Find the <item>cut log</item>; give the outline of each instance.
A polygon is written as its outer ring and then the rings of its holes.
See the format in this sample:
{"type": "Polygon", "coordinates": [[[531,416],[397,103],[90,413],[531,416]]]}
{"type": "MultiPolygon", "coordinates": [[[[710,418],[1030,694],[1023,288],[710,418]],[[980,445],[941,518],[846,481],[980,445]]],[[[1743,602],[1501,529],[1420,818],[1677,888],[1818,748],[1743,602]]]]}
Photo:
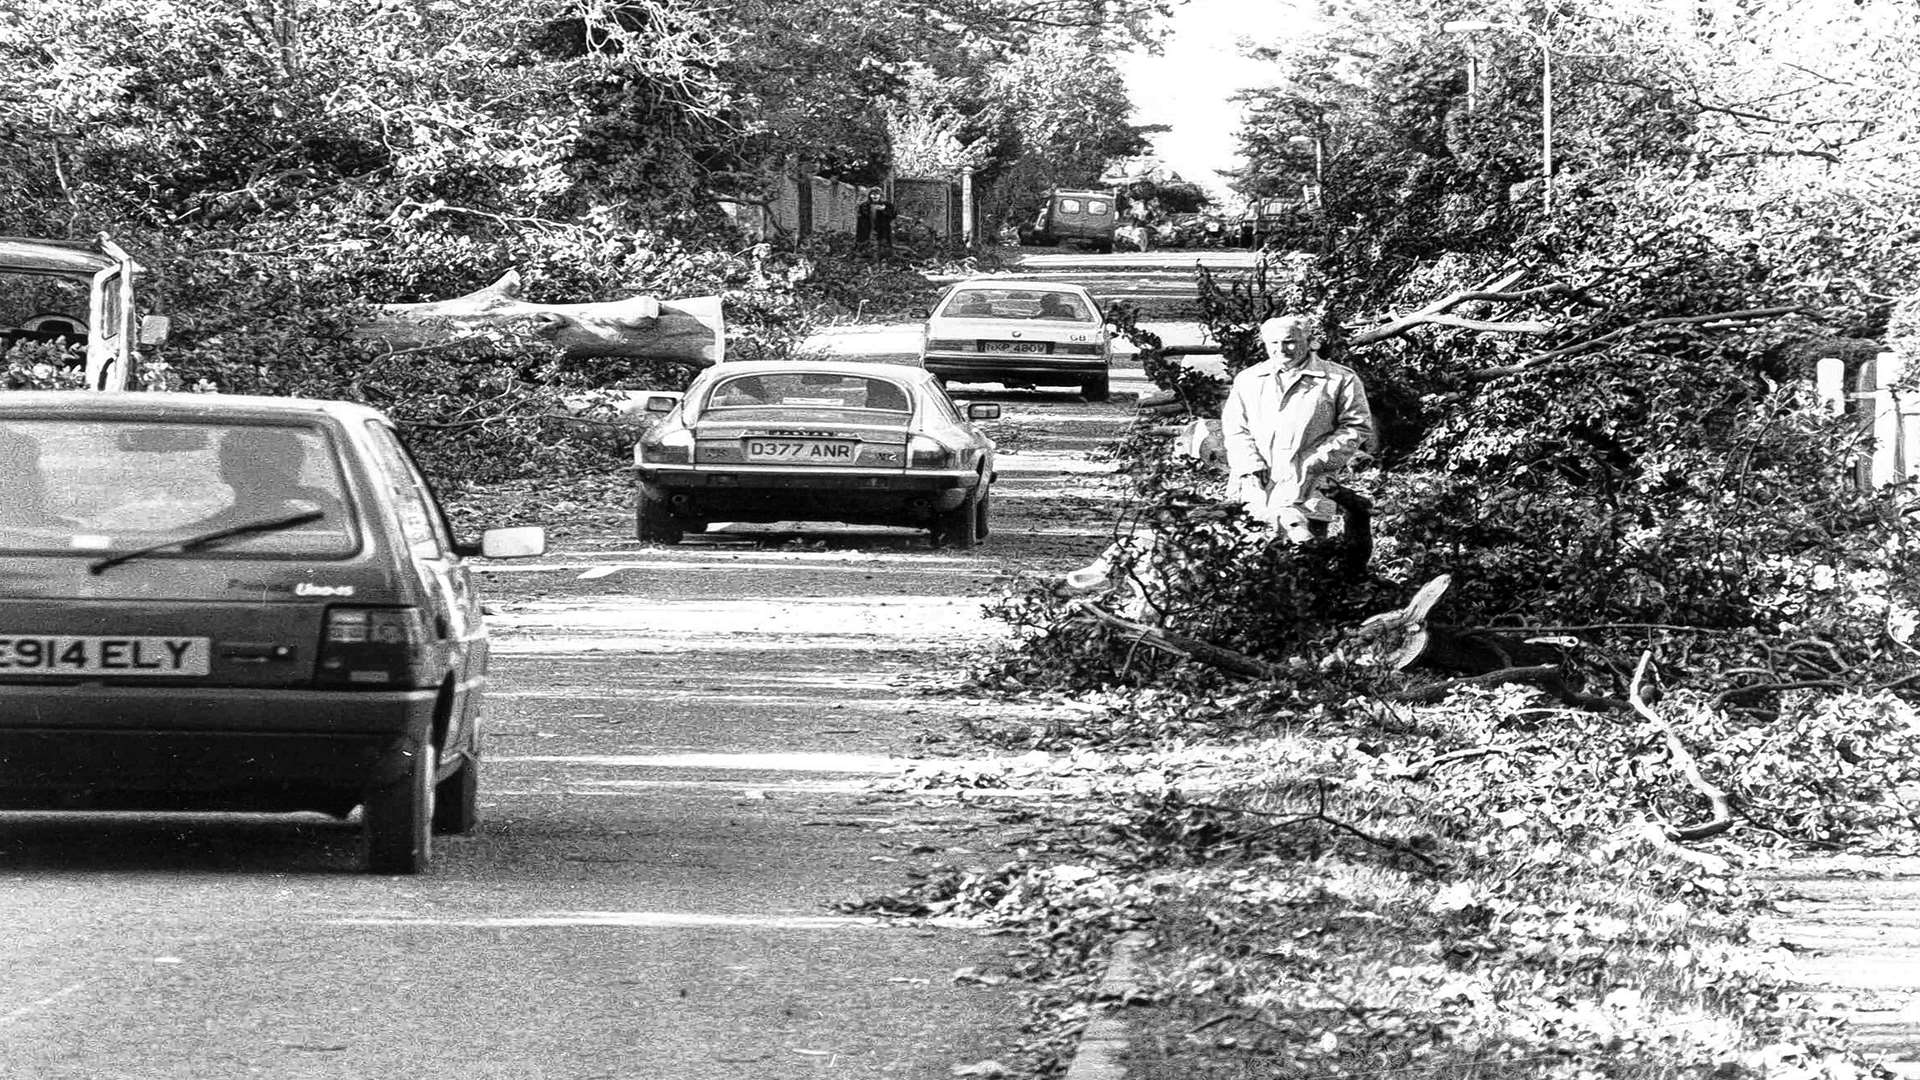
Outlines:
{"type": "Polygon", "coordinates": [[[576,304],[532,304],[519,299],[521,284],[518,273],[510,271],[485,289],[447,300],[383,305],[375,319],[355,332],[357,337],[384,342],[396,350],[433,348],[477,332],[524,324],[572,358],[609,357],[670,361],[706,367],[724,359],[724,323],[720,296],[663,301],[649,296],[634,296],[619,300],[576,304]]]}

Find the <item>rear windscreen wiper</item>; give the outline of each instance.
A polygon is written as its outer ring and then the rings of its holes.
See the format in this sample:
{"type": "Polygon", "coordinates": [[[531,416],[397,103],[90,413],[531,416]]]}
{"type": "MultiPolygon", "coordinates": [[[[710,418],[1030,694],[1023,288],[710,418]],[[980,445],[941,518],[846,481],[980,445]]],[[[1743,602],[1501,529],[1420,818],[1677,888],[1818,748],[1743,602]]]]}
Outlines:
{"type": "Polygon", "coordinates": [[[319,520],[325,516],[324,511],[315,509],[231,526],[187,538],[169,541],[120,553],[100,559],[90,564],[88,569],[93,574],[98,575],[113,567],[147,555],[166,550],[192,551],[237,536],[280,531],[319,520]]]}

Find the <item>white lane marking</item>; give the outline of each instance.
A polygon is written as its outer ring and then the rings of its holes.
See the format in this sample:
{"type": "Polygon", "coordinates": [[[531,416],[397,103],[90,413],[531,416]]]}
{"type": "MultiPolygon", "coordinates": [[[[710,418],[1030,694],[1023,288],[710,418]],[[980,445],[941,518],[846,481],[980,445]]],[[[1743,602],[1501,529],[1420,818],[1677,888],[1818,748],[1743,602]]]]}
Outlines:
{"type": "Polygon", "coordinates": [[[552,763],[589,766],[731,770],[858,773],[873,775],[892,775],[902,773],[915,764],[914,760],[873,755],[801,753],[696,753],[653,755],[561,755],[487,756],[488,763],[552,763]]]}
{"type": "Polygon", "coordinates": [[[895,654],[939,653],[960,646],[977,644],[980,638],[949,635],[913,642],[858,638],[807,637],[799,634],[767,635],[755,640],[730,640],[718,630],[712,638],[674,642],[665,637],[613,636],[591,633],[555,638],[518,637],[511,633],[496,636],[489,648],[492,656],[591,656],[608,652],[639,656],[680,656],[693,654],[732,652],[762,654],[783,644],[791,651],[824,652],[835,649],[895,654]]]}
{"type": "Polygon", "coordinates": [[[616,565],[594,566],[577,576],[576,580],[590,580],[607,577],[620,571],[623,567],[616,565]]]}
{"type": "MultiPolygon", "coordinates": [[[[809,563],[809,569],[894,574],[940,574],[978,564],[976,559],[947,557],[916,552],[895,554],[867,551],[756,551],[722,560],[705,553],[686,559],[620,559],[617,565],[625,569],[668,570],[680,571],[707,570],[793,569],[793,563],[809,563]]],[[[549,572],[591,568],[615,553],[554,552],[544,561],[531,562],[521,561],[493,563],[476,560],[472,568],[481,573],[549,572]]]]}
{"type": "Polygon", "coordinates": [[[488,789],[488,797],[564,797],[569,799],[593,797],[636,797],[653,790],[675,790],[691,792],[719,792],[736,799],[748,797],[753,793],[777,792],[782,795],[811,794],[843,794],[867,791],[871,780],[861,778],[839,781],[811,781],[776,780],[756,784],[742,779],[718,780],[632,780],[574,781],[578,783],[599,783],[598,789],[569,788],[513,790],[488,789]]]}
{"type": "Polygon", "coordinates": [[[594,596],[561,602],[539,598],[504,606],[488,616],[497,650],[537,654],[591,650],[610,650],[678,655],[690,652],[760,651],[785,645],[810,651],[849,649],[918,652],[949,649],[964,642],[978,645],[1013,636],[1012,627],[989,621],[982,596],[798,598],[754,601],[706,600],[635,604],[632,597],[594,596]]]}
{"type": "Polygon", "coordinates": [[[323,920],[327,925],[393,927],[542,928],[597,927],[649,929],[693,929],[715,927],[756,927],[800,930],[879,926],[883,921],[872,918],[844,916],[737,915],[717,913],[622,911],[582,911],[520,916],[432,918],[410,917],[363,917],[323,920]]]}
{"type": "Polygon", "coordinates": [[[0,1015],[0,1025],[9,1024],[75,993],[88,985],[88,980],[81,980],[45,997],[0,1015]]]}
{"type": "MultiPolygon", "coordinates": [[[[662,781],[607,781],[601,789],[560,788],[548,789],[488,789],[487,798],[637,798],[647,794],[650,789],[674,789],[690,791],[718,791],[735,800],[794,795],[835,794],[873,791],[868,781],[802,783],[793,781],[760,783],[740,781],[662,781]]],[[[1082,790],[1086,788],[1026,786],[987,789],[952,785],[915,785],[900,792],[901,797],[960,798],[976,801],[999,799],[1058,797],[1066,790],[1082,790]]]]}
{"type": "MultiPolygon", "coordinates": [[[[655,677],[631,687],[606,687],[581,684],[522,690],[491,688],[486,693],[487,700],[526,699],[576,700],[590,698],[597,702],[624,699],[651,701],[663,699],[683,699],[715,703],[753,702],[768,707],[810,708],[818,706],[825,695],[767,694],[744,688],[731,692],[717,683],[697,688],[664,686],[665,677],[655,677]]],[[[848,705],[856,709],[925,705],[925,698],[904,693],[898,684],[875,680],[838,682],[831,680],[819,680],[823,690],[869,691],[865,697],[835,696],[826,698],[834,705],[848,705]]],[[[963,704],[976,707],[987,703],[967,699],[963,704]]],[[[781,680],[788,683],[807,684],[801,680],[781,680]]]]}

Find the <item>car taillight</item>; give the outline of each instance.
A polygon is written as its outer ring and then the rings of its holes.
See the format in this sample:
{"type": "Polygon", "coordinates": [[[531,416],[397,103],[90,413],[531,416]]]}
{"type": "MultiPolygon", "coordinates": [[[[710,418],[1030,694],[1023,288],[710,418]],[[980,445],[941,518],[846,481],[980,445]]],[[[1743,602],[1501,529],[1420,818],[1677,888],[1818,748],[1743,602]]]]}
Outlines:
{"type": "Polygon", "coordinates": [[[972,350],[972,343],[966,340],[950,339],[931,339],[926,342],[925,347],[927,351],[959,352],[972,350]]]}
{"type": "Polygon", "coordinates": [[[955,451],[933,439],[923,435],[914,435],[908,443],[910,467],[927,468],[954,468],[957,460],[955,451]]]}
{"type": "Polygon", "coordinates": [[[694,439],[691,430],[678,429],[666,433],[657,438],[644,439],[635,446],[635,464],[688,464],[691,460],[694,439]]]}
{"type": "Polygon", "coordinates": [[[1091,345],[1085,344],[1073,344],[1061,343],[1054,346],[1055,353],[1066,355],[1098,355],[1103,351],[1102,346],[1095,344],[1091,345]]]}
{"type": "Polygon", "coordinates": [[[424,614],[416,608],[375,608],[334,606],[327,610],[318,657],[317,678],[319,682],[350,686],[385,687],[426,685],[438,681],[432,664],[434,636],[424,614]]]}

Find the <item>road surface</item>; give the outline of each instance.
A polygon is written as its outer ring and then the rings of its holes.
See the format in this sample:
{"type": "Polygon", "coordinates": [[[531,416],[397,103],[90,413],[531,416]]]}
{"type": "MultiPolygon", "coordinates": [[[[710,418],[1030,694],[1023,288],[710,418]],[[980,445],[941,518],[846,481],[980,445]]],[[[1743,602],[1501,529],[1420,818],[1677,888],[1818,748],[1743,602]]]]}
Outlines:
{"type": "Polygon", "coordinates": [[[1007,939],[970,928],[896,925],[844,913],[841,902],[901,889],[915,866],[999,859],[996,811],[956,793],[888,793],[883,781],[954,746],[964,722],[1001,706],[922,691],[949,682],[1001,631],[980,608],[1003,574],[1077,567],[1106,543],[1118,496],[1091,453],[1117,433],[1126,409],[1044,392],[1006,394],[994,536],[975,553],[933,551],[922,532],[880,529],[736,527],[665,549],[633,541],[630,504],[608,505],[552,522],[555,552],[533,563],[484,567],[495,653],[479,833],[442,842],[434,873],[414,879],[363,875],[356,827],[317,816],[1,814],[0,1077],[45,1080],[674,1078],[949,1078],[955,1068],[1014,1052],[1024,1020],[1007,939]]]}

